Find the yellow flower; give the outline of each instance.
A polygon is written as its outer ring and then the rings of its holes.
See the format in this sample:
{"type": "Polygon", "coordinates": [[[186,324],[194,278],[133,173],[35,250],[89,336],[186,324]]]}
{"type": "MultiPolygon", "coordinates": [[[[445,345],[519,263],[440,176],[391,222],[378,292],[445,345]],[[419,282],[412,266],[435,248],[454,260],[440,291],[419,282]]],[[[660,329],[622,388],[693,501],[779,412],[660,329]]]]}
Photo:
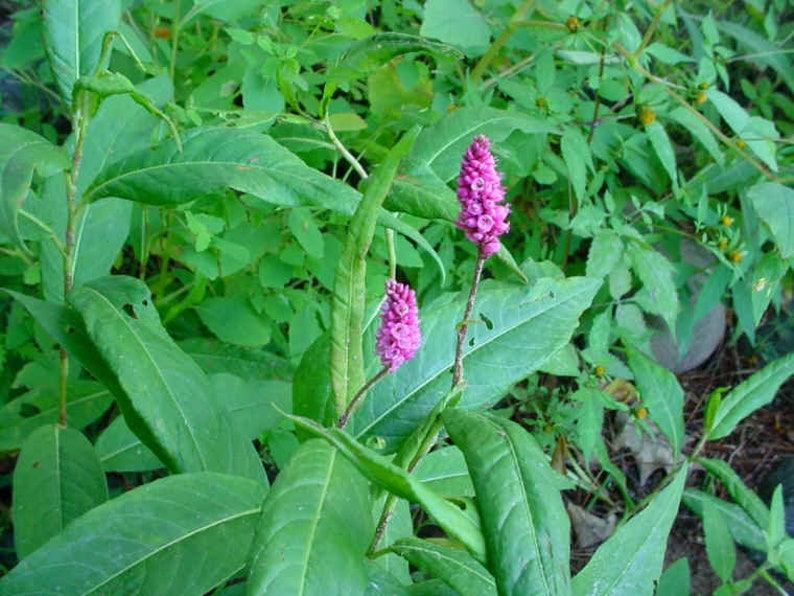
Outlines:
{"type": "Polygon", "coordinates": [[[580,21],[576,16],[572,15],[567,18],[565,25],[570,32],[575,33],[580,28],[580,21]]]}
{"type": "Polygon", "coordinates": [[[647,106],[642,105],[637,108],[637,116],[640,122],[644,125],[649,125],[653,123],[656,119],[656,115],[653,109],[647,106]]]}

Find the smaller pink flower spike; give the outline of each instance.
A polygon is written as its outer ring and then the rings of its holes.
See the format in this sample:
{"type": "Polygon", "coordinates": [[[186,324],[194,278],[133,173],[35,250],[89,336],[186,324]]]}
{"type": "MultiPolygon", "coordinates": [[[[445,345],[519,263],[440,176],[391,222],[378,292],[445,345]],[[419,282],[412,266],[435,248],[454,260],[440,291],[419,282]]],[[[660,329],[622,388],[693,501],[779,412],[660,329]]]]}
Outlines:
{"type": "Polygon", "coordinates": [[[490,150],[490,141],[486,136],[481,135],[475,137],[463,156],[460,172],[457,182],[457,196],[462,209],[455,222],[456,226],[464,231],[467,239],[478,245],[481,257],[487,257],[499,251],[499,236],[509,231],[510,225],[507,219],[510,212],[510,204],[503,204],[505,191],[492,154],[490,150]]]}
{"type": "Polygon", "coordinates": [[[408,285],[389,279],[386,283],[386,299],[382,308],[381,324],[376,335],[376,353],[380,358],[384,367],[388,367],[389,372],[395,372],[402,363],[412,358],[421,344],[421,337],[415,293],[408,285]]]}

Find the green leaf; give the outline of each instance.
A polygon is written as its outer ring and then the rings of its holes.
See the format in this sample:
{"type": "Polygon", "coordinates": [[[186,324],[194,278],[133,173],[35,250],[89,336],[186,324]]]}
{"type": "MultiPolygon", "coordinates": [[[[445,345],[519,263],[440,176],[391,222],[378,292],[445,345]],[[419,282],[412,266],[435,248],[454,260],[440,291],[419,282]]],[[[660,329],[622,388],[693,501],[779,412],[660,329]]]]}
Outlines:
{"type": "MultiPolygon", "coordinates": [[[[36,429],[46,424],[52,424],[59,421],[60,401],[59,392],[56,386],[35,387],[22,395],[11,400],[0,409],[0,452],[19,449],[28,436],[36,429]]],[[[68,424],[74,429],[81,429],[98,419],[112,404],[112,397],[109,391],[96,382],[82,381],[68,381],[66,411],[68,424]]]]}
{"type": "Polygon", "coordinates": [[[769,228],[781,254],[784,259],[789,259],[794,256],[794,190],[777,182],[767,182],[754,185],[747,190],[747,197],[760,218],[769,228]]]}
{"type": "Polygon", "coordinates": [[[654,589],[654,584],[661,574],[668,535],[677,513],[688,469],[684,465],[667,487],[657,494],[643,511],[634,516],[599,547],[584,569],[572,579],[573,596],[590,596],[620,594],[631,594],[635,596],[652,596],[654,589]]]}
{"type": "Polygon", "coordinates": [[[342,452],[358,469],[367,478],[397,496],[419,504],[449,536],[461,542],[476,557],[482,561],[485,553],[483,538],[478,525],[458,507],[447,501],[403,469],[394,465],[385,457],[363,446],[351,436],[338,428],[326,429],[307,419],[294,416],[288,416],[297,426],[310,434],[324,439],[342,452]]]}
{"type": "Polygon", "coordinates": [[[119,28],[121,17],[121,0],[109,0],[98,4],[89,0],[44,0],[43,5],[44,37],[46,50],[56,83],[67,105],[71,105],[73,84],[82,76],[93,74],[101,66],[103,40],[107,33],[119,28]]]}
{"type": "Polygon", "coordinates": [[[629,346],[627,350],[629,366],[634,374],[635,381],[643,404],[648,408],[651,418],[665,437],[669,440],[674,454],[678,454],[682,448],[685,436],[683,414],[684,392],[675,375],[670,371],[662,367],[636,349],[629,346]]]}
{"type": "Polygon", "coordinates": [[[691,593],[690,584],[691,585],[689,564],[687,558],[683,556],[667,567],[659,580],[658,587],[655,596],[679,596],[691,593]]]}
{"type": "Polygon", "coordinates": [[[466,551],[450,547],[442,546],[429,541],[413,537],[399,540],[389,548],[408,560],[413,566],[431,573],[446,583],[462,596],[497,596],[496,585],[493,577],[488,570],[470,556],[466,551]]]}
{"type": "Polygon", "coordinates": [[[335,397],[336,416],[340,416],[354,396],[365,383],[362,340],[364,314],[366,303],[366,260],[375,230],[379,213],[384,200],[390,189],[400,161],[411,149],[418,133],[418,128],[405,134],[367,181],[364,196],[349,224],[349,230],[342,255],[336,268],[331,309],[331,330],[330,353],[331,379],[335,397]]]}
{"type": "Polygon", "coordinates": [[[676,330],[676,320],[679,308],[679,302],[674,280],[674,267],[667,258],[655,250],[632,244],[628,253],[631,257],[632,267],[643,284],[644,295],[640,301],[642,308],[648,312],[661,316],[667,324],[670,330],[676,330]]]}
{"type": "Polygon", "coordinates": [[[567,128],[562,136],[560,145],[562,156],[568,170],[569,179],[577,199],[582,200],[586,197],[587,185],[587,169],[594,171],[591,151],[586,139],[578,128],[567,128]]]}
{"type": "Polygon", "coordinates": [[[224,296],[206,298],[195,309],[202,321],[214,335],[223,341],[233,345],[252,347],[262,346],[270,342],[272,331],[270,324],[254,308],[247,296],[242,294],[238,294],[228,297],[224,296]]]}
{"type": "Polygon", "coordinates": [[[707,503],[718,509],[725,520],[732,536],[736,542],[746,547],[762,552],[766,552],[766,542],[762,531],[758,526],[742,508],[737,505],[726,502],[705,492],[690,488],[685,491],[682,500],[684,504],[702,518],[704,509],[707,503]]]}
{"type": "Polygon", "coordinates": [[[414,470],[415,477],[427,486],[442,495],[449,497],[474,497],[474,490],[463,453],[456,446],[449,446],[432,451],[422,458],[414,470]]]}
{"type": "Polygon", "coordinates": [[[179,346],[183,351],[193,358],[205,373],[219,373],[223,372],[235,375],[248,380],[283,378],[291,376],[291,368],[285,360],[273,353],[260,349],[246,348],[229,345],[214,339],[196,337],[180,341],[179,346]]]}
{"type": "Polygon", "coordinates": [[[289,228],[295,238],[308,255],[317,258],[322,258],[324,254],[324,243],[322,234],[312,216],[311,211],[307,208],[296,208],[291,210],[287,218],[289,228]]]}
{"type": "Polygon", "coordinates": [[[714,416],[714,424],[708,435],[708,440],[717,440],[730,434],[741,420],[759,408],[771,402],[781,384],[794,374],[794,352],[773,361],[731,390],[721,401],[714,416]]]}
{"type": "Polygon", "coordinates": [[[666,131],[663,125],[657,120],[645,126],[645,131],[656,154],[675,187],[678,183],[676,162],[674,150],[666,131]]]}
{"type": "Polygon", "coordinates": [[[727,582],[731,579],[736,562],[736,554],[733,541],[725,519],[718,508],[708,501],[704,505],[702,514],[703,520],[703,527],[707,557],[713,569],[723,582],[727,582]]]}
{"type": "Polygon", "coordinates": [[[610,273],[620,261],[624,252],[624,245],[619,235],[610,230],[601,230],[594,236],[588,253],[586,271],[588,277],[599,278],[604,278],[610,273]]]}
{"type": "Polygon", "coordinates": [[[7,235],[17,245],[22,245],[18,224],[18,214],[28,194],[34,171],[45,177],[52,175],[68,167],[70,162],[66,152],[35,133],[14,125],[0,123],[0,231],[7,235]]]}
{"type": "Polygon", "coordinates": [[[328,365],[330,358],[330,335],[326,333],[317,339],[305,352],[295,373],[293,384],[292,401],[293,413],[308,418],[325,426],[332,426],[336,420],[336,413],[331,384],[331,378],[328,365]]]}
{"type": "Polygon", "coordinates": [[[56,425],[42,426],[31,434],[21,450],[14,470],[13,481],[14,540],[18,558],[24,559],[54,536],[60,533],[67,524],[107,500],[108,494],[106,481],[98,458],[91,443],[77,430],[56,425]]]}
{"type": "Polygon", "coordinates": [[[545,594],[550,595],[569,593],[569,521],[559,490],[565,483],[551,468],[547,458],[530,434],[518,425],[505,419],[449,409],[442,414],[445,426],[454,442],[464,453],[474,484],[486,542],[487,558],[501,595],[545,594]]]}
{"type": "Polygon", "coordinates": [[[248,580],[248,594],[257,596],[294,594],[363,595],[366,585],[364,557],[372,531],[368,483],[339,452],[323,441],[311,440],[302,445],[276,480],[264,504],[252,550],[248,580]]]}
{"type": "Polygon", "coordinates": [[[184,135],[182,151],[178,151],[175,140],[164,141],[157,149],[138,152],[103,169],[84,194],[84,201],[95,201],[102,197],[113,196],[152,205],[173,206],[186,203],[210,192],[229,187],[239,191],[248,193],[265,202],[288,207],[303,206],[321,207],[351,215],[360,197],[356,191],[308,166],[270,137],[253,131],[209,127],[196,129],[184,135]]]}
{"type": "Polygon", "coordinates": [[[794,71],[792,71],[792,65],[785,50],[750,30],[737,23],[726,21],[718,21],[717,26],[720,30],[735,38],[740,44],[748,48],[751,53],[745,59],[749,61],[772,68],[786,84],[791,92],[794,92],[794,71]]]}
{"type": "Polygon", "coordinates": [[[164,468],[163,464],[151,450],[147,448],[129,428],[121,415],[114,419],[100,435],[96,442],[95,448],[103,469],[107,472],[142,472],[164,468]]]}
{"type": "Polygon", "coordinates": [[[69,525],[62,533],[23,561],[0,581],[0,592],[7,594],[49,595],[56,593],[77,595],[118,594],[148,594],[162,596],[200,596],[244,568],[266,488],[263,484],[244,478],[213,473],[195,473],[167,477],[139,487],[93,509],[69,525]]]}
{"type": "Polygon", "coordinates": [[[210,380],[217,399],[229,413],[237,432],[251,440],[258,438],[281,423],[283,419],[279,411],[289,412],[292,406],[291,393],[291,384],[285,381],[257,379],[248,380],[226,373],[218,373],[210,376],[210,380]]]}
{"type": "MultiPolygon", "coordinates": [[[[586,278],[573,278],[561,280],[541,278],[531,287],[483,284],[480,289],[474,311],[474,317],[483,317],[481,322],[470,325],[468,339],[464,348],[464,367],[468,385],[460,406],[468,409],[484,408],[497,402],[512,385],[538,369],[556,352],[568,344],[581,314],[590,303],[601,282],[586,278]]],[[[420,313],[423,342],[414,359],[402,365],[399,370],[383,379],[370,390],[368,398],[351,418],[351,425],[357,435],[376,435],[384,438],[390,446],[395,446],[406,437],[449,391],[454,354],[450,342],[450,328],[461,318],[465,296],[457,301],[449,300],[438,306],[425,309],[420,313]]]]}
{"type": "Polygon", "coordinates": [[[243,437],[235,433],[227,412],[215,399],[208,380],[192,359],[179,349],[163,328],[147,287],[137,279],[117,276],[92,281],[74,291],[68,298],[84,318],[89,335],[117,377],[125,395],[116,397],[130,427],[170,470],[177,472],[202,471],[219,471],[264,480],[263,469],[253,446],[243,437]],[[135,422],[142,422],[145,430],[141,433],[135,422]]]}
{"type": "MultiPolygon", "coordinates": [[[[438,254],[433,248],[431,244],[426,240],[422,233],[412,226],[388,212],[382,211],[379,216],[378,223],[395,231],[412,240],[429,255],[436,264],[439,270],[440,282],[442,286],[445,284],[446,276],[446,270],[443,262],[438,254]]],[[[399,256],[401,251],[397,251],[399,256]]]]}
{"type": "Polygon", "coordinates": [[[724,486],[733,500],[746,512],[759,527],[767,527],[770,512],[756,493],[747,486],[726,461],[707,458],[697,458],[696,462],[703,466],[705,470],[717,478],[724,486]]]}
{"type": "MultiPolygon", "coordinates": [[[[411,156],[411,164],[419,168],[430,167],[442,181],[448,182],[459,174],[461,160],[463,155],[475,136],[482,134],[487,135],[493,143],[498,143],[517,130],[531,134],[551,132],[554,128],[544,121],[512,111],[501,110],[487,107],[468,107],[457,109],[445,115],[439,122],[423,130],[417,140],[411,156]]],[[[498,147],[493,148],[498,152],[498,147]]]]}
{"type": "Polygon", "coordinates": [[[719,165],[723,165],[724,161],[724,155],[720,146],[713,133],[703,121],[700,117],[685,107],[679,107],[670,112],[669,117],[676,121],[696,139],[706,150],[709,154],[719,165]]]}
{"type": "Polygon", "coordinates": [[[404,166],[394,181],[390,195],[385,199],[384,206],[389,210],[402,212],[426,219],[440,219],[448,221],[454,221],[460,209],[455,192],[431,169],[427,165],[415,164],[412,157],[408,156],[403,162],[404,166]]]}
{"type": "Polygon", "coordinates": [[[425,37],[435,38],[461,48],[470,57],[482,55],[488,47],[490,39],[490,29],[482,16],[472,5],[468,0],[430,0],[424,4],[424,17],[420,30],[420,34],[425,37]]]}

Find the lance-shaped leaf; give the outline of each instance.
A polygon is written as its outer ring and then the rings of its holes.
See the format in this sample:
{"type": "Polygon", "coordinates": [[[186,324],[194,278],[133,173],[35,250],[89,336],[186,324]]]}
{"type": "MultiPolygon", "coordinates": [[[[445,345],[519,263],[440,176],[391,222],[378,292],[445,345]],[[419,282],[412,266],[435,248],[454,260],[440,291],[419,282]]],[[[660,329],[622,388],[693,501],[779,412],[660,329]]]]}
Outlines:
{"type": "Polygon", "coordinates": [[[23,559],[63,530],[68,523],[107,500],[108,493],[104,473],[92,445],[79,431],[57,425],[47,425],[40,428],[29,437],[22,449],[14,471],[13,485],[14,540],[18,556],[23,559]]]}
{"type": "Polygon", "coordinates": [[[164,466],[151,450],[147,448],[129,428],[123,417],[119,416],[112,421],[97,439],[95,448],[103,469],[107,472],[137,472],[155,470],[164,466]]]}
{"type": "Polygon", "coordinates": [[[84,75],[91,75],[100,65],[105,34],[119,27],[121,16],[121,0],[105,0],[101,2],[90,0],[45,0],[43,4],[44,38],[45,46],[55,80],[63,98],[69,106],[72,99],[72,88],[77,79],[84,75]]]}
{"type": "Polygon", "coordinates": [[[0,230],[18,245],[22,245],[18,225],[18,214],[27,196],[34,171],[38,171],[43,176],[48,176],[69,167],[69,159],[65,151],[35,133],[14,125],[0,123],[0,230]]]}
{"type": "Polygon", "coordinates": [[[212,473],[197,473],[167,477],[137,488],[90,511],[72,523],[60,534],[22,562],[0,581],[0,593],[42,596],[56,593],[77,595],[130,594],[169,596],[200,596],[242,569],[245,565],[265,491],[264,485],[249,479],[212,473]]]}
{"type": "Polygon", "coordinates": [[[350,223],[348,236],[335,273],[331,315],[331,343],[330,350],[332,387],[334,391],[337,416],[341,415],[355,394],[365,383],[362,340],[364,314],[366,302],[365,282],[366,274],[366,259],[374,234],[381,206],[391,187],[399,162],[410,149],[418,133],[418,128],[405,134],[367,181],[365,193],[350,223]]]}
{"type": "Polygon", "coordinates": [[[667,487],[654,497],[646,508],[618,529],[606,542],[602,544],[582,571],[573,578],[572,585],[574,596],[604,596],[616,594],[630,594],[634,596],[652,596],[655,582],[661,574],[668,535],[678,510],[688,467],[683,466],[667,487]]]}
{"type": "Polygon", "coordinates": [[[253,446],[233,428],[228,413],[215,398],[208,379],[193,360],[179,349],[163,328],[147,287],[140,281],[129,277],[115,276],[90,281],[70,294],[69,299],[84,319],[88,334],[117,378],[124,394],[116,395],[126,419],[130,412],[133,420],[143,422],[150,432],[139,437],[170,470],[177,472],[214,471],[237,474],[264,480],[263,470],[253,446]]]}
{"type": "Polygon", "coordinates": [[[740,421],[757,409],[771,402],[781,384],[794,374],[794,352],[775,360],[731,390],[720,402],[714,415],[712,428],[708,433],[708,440],[714,440],[719,439],[729,435],[740,421]]]}
{"type": "Polygon", "coordinates": [[[461,542],[478,559],[483,560],[485,555],[485,545],[478,523],[456,506],[443,498],[403,469],[396,466],[383,456],[362,445],[352,437],[340,429],[326,429],[307,419],[295,416],[288,416],[297,426],[314,436],[322,438],[341,451],[358,469],[367,478],[397,496],[419,504],[449,536],[461,542]]]}
{"type": "Polygon", "coordinates": [[[442,414],[445,426],[454,442],[464,453],[472,479],[483,524],[489,567],[495,578],[501,595],[541,594],[550,596],[570,593],[569,558],[570,524],[559,491],[565,487],[564,479],[553,471],[546,456],[528,432],[509,420],[451,409],[442,414]]]}
{"type": "MultiPolygon", "coordinates": [[[[460,405],[467,409],[484,408],[497,402],[511,386],[536,370],[569,342],[581,314],[589,305],[602,281],[585,278],[559,280],[540,278],[532,287],[482,284],[475,304],[473,318],[481,319],[469,326],[468,339],[464,348],[464,376],[468,384],[460,405]]],[[[454,325],[462,318],[465,296],[461,295],[459,300],[444,300],[442,304],[423,310],[421,314],[423,343],[413,359],[402,365],[399,370],[383,379],[369,391],[368,397],[352,418],[350,426],[357,435],[376,435],[384,438],[390,447],[396,447],[427,415],[450,389],[454,354],[454,325]]]]}
{"type": "Polygon", "coordinates": [[[627,349],[629,365],[635,378],[643,403],[648,407],[652,420],[658,425],[659,429],[670,442],[674,454],[678,454],[683,444],[684,438],[683,404],[684,400],[684,392],[673,373],[657,364],[649,358],[634,348],[627,349]]]}
{"type": "Polygon", "coordinates": [[[363,595],[366,585],[365,554],[372,532],[368,484],[344,456],[324,441],[312,440],[302,445],[276,480],[264,504],[253,547],[248,580],[248,594],[260,596],[303,595],[321,594],[347,596],[363,595]]]}
{"type": "Polygon", "coordinates": [[[683,504],[701,517],[707,504],[713,508],[719,510],[722,517],[727,523],[728,528],[734,541],[748,548],[762,552],[766,552],[767,548],[766,540],[763,531],[745,511],[738,505],[726,502],[712,495],[696,489],[688,488],[684,493],[682,499],[683,504]]]}
{"type": "Polygon", "coordinates": [[[731,497],[752,519],[759,528],[767,527],[769,520],[769,510],[756,492],[749,488],[728,463],[722,460],[707,458],[697,458],[696,462],[703,466],[705,470],[716,477],[723,485],[731,497]]]}
{"type": "Polygon", "coordinates": [[[218,128],[199,128],[184,136],[181,153],[173,139],[164,142],[157,149],[140,151],[103,169],[84,194],[84,201],[95,201],[103,197],[112,196],[153,205],[172,206],[187,203],[210,192],[229,187],[251,195],[268,203],[285,206],[317,206],[352,215],[359,198],[358,193],[350,187],[327,176],[308,166],[296,156],[268,136],[253,131],[218,128]]]}
{"type": "Polygon", "coordinates": [[[487,569],[475,560],[465,551],[441,545],[425,540],[417,538],[404,538],[395,542],[390,549],[407,559],[411,564],[420,569],[430,572],[456,590],[463,596],[496,596],[497,592],[494,579],[487,569]]]}

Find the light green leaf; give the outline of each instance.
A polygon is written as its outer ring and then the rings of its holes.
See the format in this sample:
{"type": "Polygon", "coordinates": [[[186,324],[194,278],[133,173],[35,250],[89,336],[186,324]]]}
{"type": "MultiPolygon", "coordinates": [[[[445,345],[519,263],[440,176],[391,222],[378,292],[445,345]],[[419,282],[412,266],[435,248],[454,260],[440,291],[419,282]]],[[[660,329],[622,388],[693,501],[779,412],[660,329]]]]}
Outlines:
{"type": "Polygon", "coordinates": [[[546,456],[528,432],[513,422],[493,416],[487,417],[450,408],[441,415],[450,436],[465,455],[476,491],[478,508],[482,519],[489,565],[501,595],[543,594],[551,596],[569,593],[569,520],[559,491],[565,484],[564,479],[553,471],[546,456]]]}
{"type": "Polygon", "coordinates": [[[415,477],[426,484],[430,488],[444,496],[451,497],[474,497],[474,490],[463,453],[455,445],[433,450],[420,460],[414,471],[415,477]]]}
{"type": "Polygon", "coordinates": [[[200,596],[241,570],[245,565],[265,490],[264,484],[244,478],[211,473],[194,473],[167,477],[139,487],[91,510],[68,526],[62,533],[23,561],[0,581],[0,592],[6,594],[51,595],[55,593],[84,596],[103,594],[133,594],[167,596],[200,596]]]}
{"type": "Polygon", "coordinates": [[[692,113],[689,109],[682,107],[678,107],[668,115],[677,122],[695,138],[706,150],[713,159],[721,166],[724,162],[724,154],[712,131],[708,127],[698,116],[692,113]]]}
{"type": "Polygon", "coordinates": [[[677,170],[674,150],[666,131],[663,125],[657,120],[645,126],[646,133],[656,154],[675,187],[678,182],[677,175],[677,170]]]}
{"type": "Polygon", "coordinates": [[[794,352],[770,363],[734,388],[722,399],[715,414],[713,426],[708,435],[708,440],[717,440],[730,434],[741,420],[759,408],[771,402],[781,384],[787,380],[794,372],[794,352]]]}
{"type": "Polygon", "coordinates": [[[285,378],[291,375],[292,369],[284,359],[274,353],[265,350],[228,345],[215,339],[196,337],[178,342],[179,347],[193,359],[206,374],[225,373],[233,374],[247,380],[274,379],[285,378]]]}
{"type": "Polygon", "coordinates": [[[690,488],[685,491],[682,499],[684,504],[698,515],[702,517],[706,502],[719,510],[734,540],[738,543],[749,548],[762,552],[766,552],[766,542],[762,531],[758,526],[742,508],[737,505],[726,502],[705,492],[690,488]]]}
{"type": "Polygon", "coordinates": [[[121,0],[109,0],[98,3],[91,0],[45,0],[43,4],[44,38],[47,53],[56,83],[66,104],[71,105],[73,84],[82,76],[93,74],[99,67],[104,37],[108,33],[119,28],[121,17],[121,0]]]}
{"type": "MultiPolygon", "coordinates": [[[[749,61],[772,68],[788,86],[790,91],[794,93],[794,72],[786,50],[780,46],[776,45],[749,29],[737,23],[726,21],[718,21],[717,26],[720,30],[735,38],[740,43],[752,52],[745,59],[749,61]]],[[[772,15],[771,11],[767,14],[772,15]]]]}
{"type": "Polygon", "coordinates": [[[418,127],[405,134],[367,181],[364,197],[350,222],[348,235],[342,255],[336,268],[331,310],[331,330],[330,353],[331,379],[335,397],[336,415],[340,417],[353,397],[365,383],[362,340],[364,315],[366,300],[365,284],[367,267],[366,260],[375,230],[379,213],[384,200],[389,191],[401,159],[411,150],[418,133],[418,127]]]}
{"type": "Polygon", "coordinates": [[[593,170],[593,165],[591,151],[586,139],[578,128],[566,128],[561,140],[561,152],[568,171],[570,181],[577,199],[581,200],[585,199],[587,186],[587,169],[593,170]]]}
{"type": "Polygon", "coordinates": [[[165,141],[157,149],[138,152],[103,169],[84,195],[85,201],[95,201],[103,197],[112,196],[154,205],[174,206],[186,203],[210,192],[228,187],[251,195],[268,203],[291,207],[308,205],[325,208],[352,215],[359,198],[358,193],[350,187],[326,176],[305,164],[297,157],[268,136],[246,129],[198,128],[183,137],[183,151],[179,152],[174,140],[165,141]]]}
{"type": "Polygon", "coordinates": [[[65,526],[88,511],[107,500],[108,493],[106,481],[98,458],[91,444],[79,431],[55,424],[41,427],[31,434],[21,451],[15,467],[13,478],[14,542],[18,557],[24,559],[50,539],[61,532],[65,526]]]}
{"type": "Polygon", "coordinates": [[[731,497],[752,519],[760,527],[767,527],[770,512],[755,492],[745,485],[737,473],[732,469],[728,463],[722,460],[706,458],[698,458],[697,462],[720,481],[726,489],[731,497]]]}
{"type": "Polygon", "coordinates": [[[714,570],[724,583],[731,580],[736,561],[736,553],[733,541],[725,519],[718,508],[709,501],[705,501],[702,514],[705,543],[708,560],[714,570]]]}
{"type": "Polygon", "coordinates": [[[121,415],[114,419],[100,435],[96,442],[95,448],[103,469],[107,472],[141,472],[164,468],[163,464],[151,450],[147,448],[129,428],[121,415]]]}
{"type": "Polygon", "coordinates": [[[747,190],[747,197],[762,220],[769,228],[783,258],[788,259],[794,256],[794,190],[777,182],[767,182],[754,185],[747,190]]]}
{"type": "Polygon", "coordinates": [[[253,446],[243,437],[235,433],[227,412],[214,398],[208,380],[192,359],[179,349],[163,328],[147,287],[137,279],[120,276],[92,280],[69,295],[70,301],[84,318],[88,334],[117,377],[125,393],[117,396],[122,412],[131,428],[170,470],[177,472],[202,471],[222,471],[264,480],[264,472],[253,446]]]}
{"type": "Polygon", "coordinates": [[[583,570],[572,579],[573,596],[604,596],[618,594],[630,594],[634,596],[652,596],[655,582],[661,574],[668,535],[677,513],[688,468],[684,466],[666,488],[656,495],[642,512],[634,516],[604,543],[600,546],[583,570]]]}
{"type": "Polygon", "coordinates": [[[0,231],[7,235],[16,245],[22,245],[18,224],[18,214],[28,194],[34,171],[38,171],[44,177],[50,176],[69,166],[69,158],[63,149],[52,144],[41,136],[20,127],[0,122],[0,231]]]}
{"type": "Polygon", "coordinates": [[[490,36],[490,30],[482,16],[472,5],[468,0],[430,0],[424,4],[424,17],[420,32],[422,36],[434,38],[461,48],[469,57],[482,55],[488,47],[490,36]]]}
{"type": "Polygon", "coordinates": [[[324,441],[312,440],[303,444],[276,480],[264,504],[252,550],[248,580],[248,594],[260,596],[305,595],[321,594],[347,596],[363,595],[366,585],[365,554],[372,531],[368,484],[349,462],[336,450],[324,441]]]}
{"type": "MultiPolygon", "coordinates": [[[[460,406],[471,410],[486,407],[502,398],[510,387],[544,364],[553,354],[567,345],[582,313],[590,303],[601,282],[587,278],[574,278],[559,280],[539,278],[532,287],[482,284],[474,310],[474,318],[482,316],[482,320],[470,325],[468,339],[464,348],[464,365],[467,387],[460,406]]],[[[384,438],[390,446],[397,446],[425,417],[450,389],[454,352],[450,347],[450,329],[462,316],[465,297],[457,301],[449,300],[438,306],[424,309],[420,314],[423,343],[414,358],[386,377],[370,390],[368,398],[350,420],[357,435],[376,435],[384,438]]]]}
{"type": "Polygon", "coordinates": [[[690,585],[691,583],[688,559],[684,556],[677,560],[666,568],[659,580],[657,591],[655,596],[679,596],[691,593],[690,585]]]}
{"type": "Polygon", "coordinates": [[[216,337],[232,345],[252,347],[262,346],[270,342],[272,331],[271,327],[267,320],[254,309],[248,297],[242,294],[238,294],[230,297],[211,297],[204,300],[195,308],[202,321],[216,337]]]}
{"type": "Polygon", "coordinates": [[[462,596],[497,596],[496,585],[493,577],[488,570],[470,556],[466,551],[446,546],[442,546],[429,541],[413,537],[399,540],[389,548],[407,559],[412,565],[420,569],[431,572],[435,576],[444,581],[462,596]]]}
{"type": "Polygon", "coordinates": [[[634,348],[629,347],[627,351],[629,366],[634,374],[635,381],[643,404],[648,408],[651,418],[665,437],[669,440],[674,454],[678,454],[683,446],[685,433],[683,415],[684,392],[676,377],[672,372],[658,364],[634,348]]]}
{"type": "Polygon", "coordinates": [[[593,238],[588,254],[586,269],[587,276],[595,278],[603,278],[613,271],[615,267],[620,261],[624,252],[624,245],[619,235],[610,230],[600,230],[593,238]]]}
{"type": "Polygon", "coordinates": [[[674,268],[671,262],[659,252],[633,243],[628,252],[632,263],[632,268],[643,284],[643,294],[637,300],[645,311],[661,316],[667,324],[670,330],[674,332],[679,308],[679,302],[674,280],[674,268]]]}

